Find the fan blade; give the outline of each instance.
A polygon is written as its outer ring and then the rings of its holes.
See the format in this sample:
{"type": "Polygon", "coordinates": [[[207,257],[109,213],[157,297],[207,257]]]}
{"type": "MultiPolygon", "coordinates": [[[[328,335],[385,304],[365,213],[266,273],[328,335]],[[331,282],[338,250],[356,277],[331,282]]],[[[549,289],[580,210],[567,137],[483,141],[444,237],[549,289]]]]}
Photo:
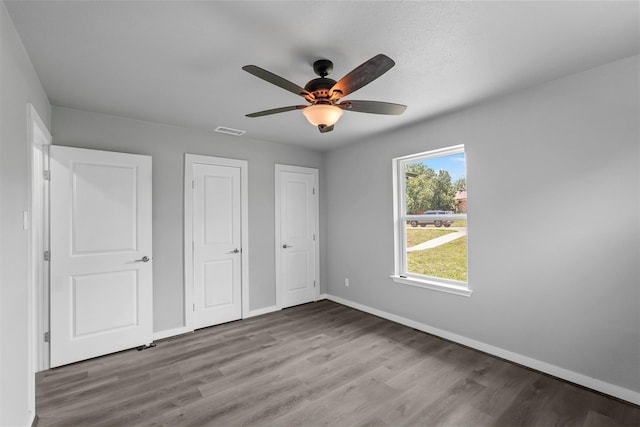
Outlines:
{"type": "Polygon", "coordinates": [[[321,134],[322,133],[326,133],[334,130],[334,127],[335,125],[328,126],[324,125],[319,125],[318,128],[321,134]]]}
{"type": "Polygon", "coordinates": [[[361,88],[381,76],[395,65],[395,61],[383,54],[378,54],[353,70],[336,83],[331,89],[333,100],[341,98],[361,88]]]}
{"type": "Polygon", "coordinates": [[[407,106],[406,105],[391,103],[374,101],[352,100],[348,100],[336,105],[344,110],[356,112],[389,115],[400,115],[406,110],[407,106]]]}
{"type": "Polygon", "coordinates": [[[309,92],[303,88],[275,74],[254,65],[245,65],[242,69],[255,76],[284,89],[298,95],[305,97],[310,96],[309,92]]]}
{"type": "Polygon", "coordinates": [[[297,105],[295,106],[291,106],[283,107],[267,110],[262,111],[249,114],[246,114],[246,117],[257,117],[274,114],[306,108],[308,106],[301,105],[297,105]]]}

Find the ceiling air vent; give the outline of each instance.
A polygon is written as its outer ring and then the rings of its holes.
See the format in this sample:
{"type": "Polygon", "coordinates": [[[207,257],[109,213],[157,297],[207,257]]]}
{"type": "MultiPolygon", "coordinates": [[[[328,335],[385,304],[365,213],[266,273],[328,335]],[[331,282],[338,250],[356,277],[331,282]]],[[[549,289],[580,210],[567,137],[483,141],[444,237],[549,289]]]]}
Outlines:
{"type": "Polygon", "coordinates": [[[243,135],[246,131],[225,127],[221,126],[217,126],[214,130],[216,132],[232,135],[237,136],[243,135]]]}

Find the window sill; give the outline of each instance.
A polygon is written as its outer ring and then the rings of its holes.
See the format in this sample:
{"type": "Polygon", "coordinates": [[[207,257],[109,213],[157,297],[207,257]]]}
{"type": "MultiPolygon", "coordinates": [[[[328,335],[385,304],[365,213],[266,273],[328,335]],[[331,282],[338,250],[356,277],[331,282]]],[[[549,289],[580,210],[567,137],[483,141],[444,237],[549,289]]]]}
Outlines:
{"type": "Polygon", "coordinates": [[[438,291],[461,296],[469,297],[473,292],[472,290],[465,286],[458,285],[441,282],[436,280],[420,279],[412,277],[407,277],[396,275],[390,275],[392,280],[397,283],[438,291]]]}

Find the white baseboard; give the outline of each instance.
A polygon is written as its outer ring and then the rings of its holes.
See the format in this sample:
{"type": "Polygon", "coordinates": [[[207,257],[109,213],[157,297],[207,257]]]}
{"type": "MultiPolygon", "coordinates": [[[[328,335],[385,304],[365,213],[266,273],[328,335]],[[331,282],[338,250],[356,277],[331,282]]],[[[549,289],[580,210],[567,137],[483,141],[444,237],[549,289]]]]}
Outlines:
{"type": "MultiPolygon", "coordinates": [[[[194,330],[188,327],[180,327],[156,332],[154,332],[153,337],[154,340],[158,340],[188,333],[194,332],[194,330]]],[[[280,310],[275,306],[271,306],[251,311],[243,318],[248,318],[253,317],[272,312],[280,310]]]]}
{"type": "Polygon", "coordinates": [[[194,330],[190,328],[186,327],[175,328],[156,332],[154,332],[153,337],[154,340],[158,340],[175,336],[193,332],[194,330]]]}
{"type": "Polygon", "coordinates": [[[249,318],[265,314],[281,310],[277,306],[273,306],[265,307],[260,309],[254,310],[249,311],[249,312],[245,317],[245,318],[249,318]]]}
{"type": "Polygon", "coordinates": [[[419,330],[484,352],[559,378],[588,388],[634,404],[640,404],[640,393],[609,383],[532,358],[446,331],[418,322],[339,297],[328,294],[322,294],[325,298],[335,302],[419,330]]]}
{"type": "MultiPolygon", "coordinates": [[[[190,328],[185,326],[156,332],[154,332],[153,337],[154,340],[158,340],[175,336],[194,332],[194,330],[190,328]]],[[[275,306],[271,306],[251,311],[243,318],[248,318],[253,317],[272,312],[280,310],[275,306]]]]}

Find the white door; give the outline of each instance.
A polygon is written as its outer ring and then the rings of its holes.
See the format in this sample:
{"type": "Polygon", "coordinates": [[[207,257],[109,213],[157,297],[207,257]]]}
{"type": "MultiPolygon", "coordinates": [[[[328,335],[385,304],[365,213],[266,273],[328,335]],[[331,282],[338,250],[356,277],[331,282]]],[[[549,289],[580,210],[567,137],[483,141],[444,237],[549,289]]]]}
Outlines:
{"type": "Polygon", "coordinates": [[[152,288],[152,252],[151,157],[147,156],[56,146],[50,146],[50,337],[50,353],[51,367],[58,366],[150,343],[153,339],[152,288]]]}
{"type": "Polygon", "coordinates": [[[279,306],[283,308],[317,300],[318,293],[317,283],[318,279],[318,243],[317,238],[318,220],[317,187],[318,173],[316,169],[282,165],[276,165],[276,278],[280,296],[279,306]]]}
{"type": "Polygon", "coordinates": [[[240,319],[242,315],[242,272],[241,167],[200,163],[192,163],[193,179],[193,221],[192,225],[194,308],[194,328],[200,328],[240,319]]]}

